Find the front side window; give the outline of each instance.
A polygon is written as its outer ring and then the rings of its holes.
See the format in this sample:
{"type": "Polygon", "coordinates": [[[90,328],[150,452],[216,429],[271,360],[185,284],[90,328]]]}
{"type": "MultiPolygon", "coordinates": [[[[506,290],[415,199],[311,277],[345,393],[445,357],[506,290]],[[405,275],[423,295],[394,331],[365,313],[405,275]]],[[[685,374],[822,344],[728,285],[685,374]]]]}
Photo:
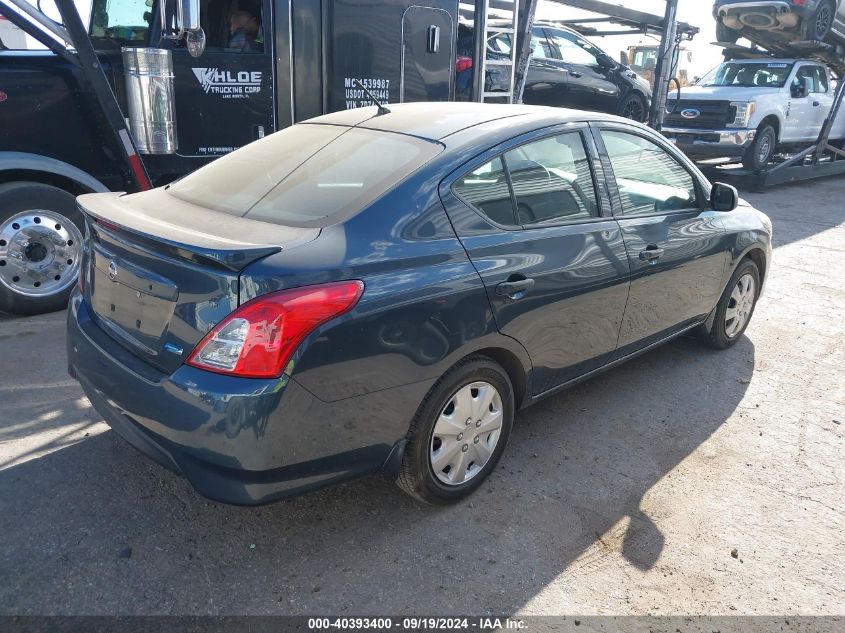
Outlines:
{"type": "Polygon", "coordinates": [[[573,34],[562,31],[549,31],[550,37],[559,52],[562,61],[570,64],[588,66],[599,66],[598,57],[598,50],[589,43],[573,34]]]}
{"type": "Polygon", "coordinates": [[[524,226],[549,224],[598,216],[598,207],[589,163],[580,133],[574,132],[548,138],[524,145],[506,153],[505,159],[510,176],[517,207],[519,223],[524,226]]]}
{"type": "Polygon", "coordinates": [[[799,68],[793,81],[793,88],[797,89],[802,85],[805,79],[809,80],[810,89],[810,93],[826,93],[829,87],[827,73],[823,67],[814,65],[806,65],[799,68]]]}
{"type": "Polygon", "coordinates": [[[515,226],[514,210],[507,178],[501,157],[497,158],[475,169],[453,184],[453,191],[467,203],[474,207],[484,215],[497,224],[505,226],[515,226]]]}
{"type": "Polygon", "coordinates": [[[638,135],[614,130],[602,130],[601,133],[621,196],[623,215],[639,215],[660,212],[689,209],[697,206],[697,196],[693,176],[673,157],[665,150],[655,143],[638,135]]]}
{"type": "Polygon", "coordinates": [[[229,214],[289,226],[325,226],[364,208],[388,191],[442,151],[441,145],[405,135],[359,128],[348,128],[332,125],[297,124],[259,140],[214,161],[169,186],[168,193],[185,201],[229,214]]]}
{"type": "Polygon", "coordinates": [[[260,0],[202,0],[201,5],[200,23],[206,35],[206,50],[238,53],[260,53],[264,51],[264,21],[262,13],[262,4],[260,0]]]}

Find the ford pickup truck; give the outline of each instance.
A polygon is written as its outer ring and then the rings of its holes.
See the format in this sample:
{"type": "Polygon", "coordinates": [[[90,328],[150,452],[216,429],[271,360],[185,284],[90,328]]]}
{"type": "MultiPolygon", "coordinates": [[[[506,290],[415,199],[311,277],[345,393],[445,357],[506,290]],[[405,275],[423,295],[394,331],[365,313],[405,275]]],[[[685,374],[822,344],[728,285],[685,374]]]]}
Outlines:
{"type": "MultiPolygon", "coordinates": [[[[732,158],[741,160],[745,167],[758,171],[766,167],[776,153],[807,146],[816,141],[833,106],[835,92],[829,70],[820,62],[809,60],[767,59],[725,61],[702,78],[696,85],[682,89],[679,101],[677,95],[670,95],[662,133],[693,159],[718,158],[732,158]]],[[[845,139],[845,114],[841,111],[831,130],[830,140],[845,139]]]]}

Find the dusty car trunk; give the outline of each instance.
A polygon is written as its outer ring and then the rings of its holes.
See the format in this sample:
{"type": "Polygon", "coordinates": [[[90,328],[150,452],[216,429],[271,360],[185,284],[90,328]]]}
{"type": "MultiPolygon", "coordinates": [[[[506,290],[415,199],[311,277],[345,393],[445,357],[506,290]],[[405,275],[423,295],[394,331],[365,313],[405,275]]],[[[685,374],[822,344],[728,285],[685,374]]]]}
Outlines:
{"type": "Polygon", "coordinates": [[[79,204],[86,216],[88,234],[83,265],[83,292],[95,315],[98,325],[130,351],[164,372],[171,372],[180,366],[203,336],[238,305],[238,277],[241,270],[258,259],[316,238],[320,230],[286,227],[238,217],[199,207],[172,197],[163,188],[138,194],[91,194],[78,197],[79,204]]]}

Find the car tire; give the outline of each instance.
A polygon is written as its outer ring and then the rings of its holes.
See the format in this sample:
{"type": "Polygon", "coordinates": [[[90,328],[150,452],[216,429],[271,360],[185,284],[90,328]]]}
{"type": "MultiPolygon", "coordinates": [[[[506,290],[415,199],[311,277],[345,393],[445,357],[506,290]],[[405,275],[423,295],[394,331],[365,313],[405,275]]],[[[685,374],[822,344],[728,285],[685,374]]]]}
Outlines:
{"type": "Polygon", "coordinates": [[[741,337],[750,322],[760,293],[761,285],[760,273],[755,263],[749,259],[743,259],[731,277],[716,307],[713,322],[705,336],[706,343],[713,348],[723,350],[733,346],[741,337]]]}
{"type": "Polygon", "coordinates": [[[803,22],[802,29],[802,39],[810,41],[824,41],[831,29],[833,24],[836,11],[835,3],[831,0],[822,0],[811,16],[803,22]]]}
{"type": "Polygon", "coordinates": [[[623,99],[619,106],[618,115],[639,122],[644,122],[648,116],[648,106],[646,100],[642,96],[637,93],[631,93],[623,99]]]}
{"type": "Polygon", "coordinates": [[[717,21],[716,28],[716,36],[717,42],[735,44],[739,39],[741,34],[740,31],[733,29],[727,26],[720,21],[717,21]]]}
{"type": "Polygon", "coordinates": [[[421,404],[411,424],[397,483],[402,490],[416,499],[430,504],[445,505],[460,501],[476,490],[496,466],[506,446],[513,425],[514,409],[514,395],[511,383],[505,371],[486,356],[474,355],[460,362],[437,381],[421,404]],[[473,432],[479,428],[481,432],[477,435],[473,432]]]}
{"type": "Polygon", "coordinates": [[[0,185],[0,311],[20,315],[32,315],[64,309],[76,282],[81,259],[84,222],[73,195],[59,188],[35,182],[15,182],[0,185]]]}
{"type": "Polygon", "coordinates": [[[774,155],[777,142],[777,136],[775,130],[771,125],[763,124],[758,129],[754,140],[745,153],[742,160],[744,166],[748,169],[758,172],[765,168],[769,163],[774,155]]]}

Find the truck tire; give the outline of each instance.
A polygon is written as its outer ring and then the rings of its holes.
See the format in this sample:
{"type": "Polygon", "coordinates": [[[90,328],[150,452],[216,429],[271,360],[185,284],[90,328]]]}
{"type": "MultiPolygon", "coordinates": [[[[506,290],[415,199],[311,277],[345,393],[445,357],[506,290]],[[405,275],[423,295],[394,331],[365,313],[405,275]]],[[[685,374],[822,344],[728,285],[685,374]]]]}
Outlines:
{"type": "Polygon", "coordinates": [[[814,12],[808,19],[804,20],[802,27],[802,35],[803,39],[811,41],[824,41],[831,29],[833,24],[836,11],[836,7],[833,0],[822,0],[814,12]]]}
{"type": "Polygon", "coordinates": [[[725,25],[720,21],[718,21],[716,27],[716,32],[717,42],[735,44],[738,40],[740,36],[740,32],[730,28],[725,25]]]}
{"type": "Polygon", "coordinates": [[[753,143],[746,151],[742,161],[745,168],[758,172],[764,169],[768,164],[774,154],[777,141],[777,136],[775,130],[771,125],[763,124],[758,130],[753,143]]]}
{"type": "Polygon", "coordinates": [[[64,309],[79,274],[81,262],[84,222],[73,195],[59,188],[35,182],[16,182],[0,185],[0,311],[20,315],[31,315],[64,309]]]}

